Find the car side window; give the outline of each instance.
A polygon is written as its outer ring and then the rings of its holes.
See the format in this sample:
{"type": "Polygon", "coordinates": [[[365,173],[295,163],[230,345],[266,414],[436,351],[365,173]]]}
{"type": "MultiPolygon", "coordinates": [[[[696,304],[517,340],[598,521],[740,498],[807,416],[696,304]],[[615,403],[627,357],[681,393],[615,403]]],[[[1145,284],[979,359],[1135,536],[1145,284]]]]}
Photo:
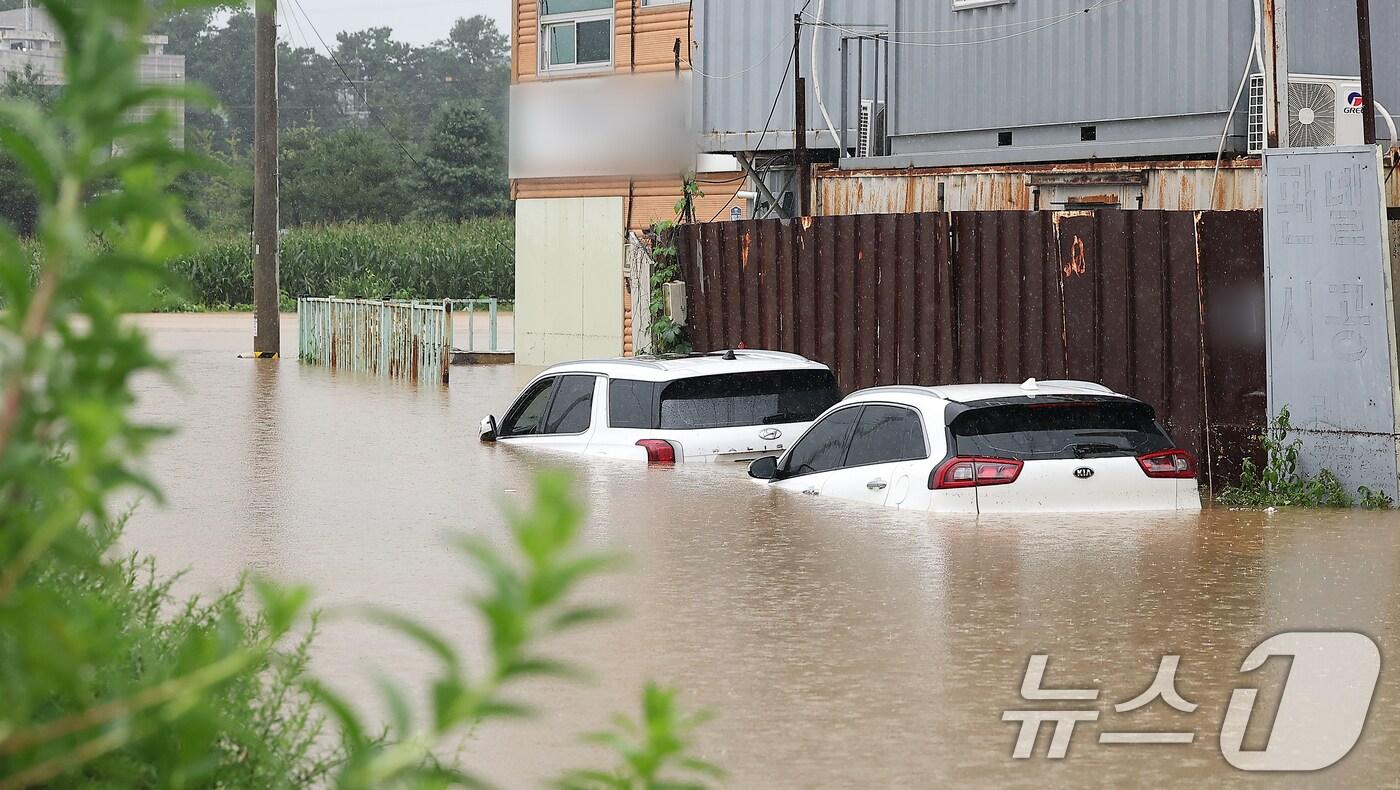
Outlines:
{"type": "Polygon", "coordinates": [[[850,467],[924,459],[928,456],[922,421],[917,413],[907,408],[882,405],[870,405],[864,409],[852,435],[849,452],[843,466],[850,467]]]}
{"type": "Polygon", "coordinates": [[[619,379],[610,380],[609,403],[610,428],[650,429],[655,427],[656,385],[652,382],[647,382],[619,379]]]}
{"type": "Polygon", "coordinates": [[[556,379],[552,377],[537,382],[521,395],[506,416],[498,432],[499,437],[504,438],[526,436],[540,432],[556,379]]]}
{"type": "Polygon", "coordinates": [[[817,423],[803,436],[790,452],[784,469],[785,475],[794,476],[830,471],[840,467],[846,455],[852,430],[862,409],[857,406],[835,412],[817,423]]]}
{"type": "Polygon", "coordinates": [[[567,435],[584,433],[591,427],[593,396],[597,377],[589,375],[568,375],[560,378],[542,433],[567,435]]]}

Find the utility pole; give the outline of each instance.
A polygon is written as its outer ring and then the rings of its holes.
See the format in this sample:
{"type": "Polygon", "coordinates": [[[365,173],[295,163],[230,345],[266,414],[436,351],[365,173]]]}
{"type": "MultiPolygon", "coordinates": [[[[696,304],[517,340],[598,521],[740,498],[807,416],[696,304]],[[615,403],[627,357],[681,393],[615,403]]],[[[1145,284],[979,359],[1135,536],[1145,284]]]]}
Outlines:
{"type": "Polygon", "coordinates": [[[811,216],[810,205],[811,188],[807,146],[806,79],[802,76],[801,43],[802,19],[799,13],[794,18],[794,46],[795,138],[795,151],[794,155],[799,193],[798,199],[799,217],[811,216]]]}
{"type": "Polygon", "coordinates": [[[1266,118],[1266,148],[1290,148],[1289,114],[1288,109],[1289,78],[1286,0],[1263,0],[1263,52],[1266,118]]]}
{"type": "Polygon", "coordinates": [[[1372,54],[1370,0],[1357,0],[1358,40],[1360,60],[1360,73],[1364,103],[1362,112],[1366,145],[1375,145],[1377,141],[1376,136],[1376,122],[1374,74],[1374,66],[1372,54]]]}
{"type": "Polygon", "coordinates": [[[276,0],[257,0],[255,22],[254,239],[253,271],[255,315],[254,357],[275,358],[280,354],[279,191],[278,152],[278,93],[276,0]]]}

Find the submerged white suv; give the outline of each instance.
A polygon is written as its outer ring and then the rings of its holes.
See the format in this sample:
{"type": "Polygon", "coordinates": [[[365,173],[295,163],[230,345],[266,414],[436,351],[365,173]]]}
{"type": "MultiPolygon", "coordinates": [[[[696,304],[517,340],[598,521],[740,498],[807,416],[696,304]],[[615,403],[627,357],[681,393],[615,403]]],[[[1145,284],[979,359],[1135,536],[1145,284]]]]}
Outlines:
{"type": "Polygon", "coordinates": [[[837,383],[829,368],[796,355],[760,350],[740,350],[701,355],[571,362],[551,367],[529,384],[499,422],[492,415],[481,422],[482,441],[658,463],[693,462],[745,462],[784,451],[822,413],[841,399],[837,383]]]}
{"type": "Polygon", "coordinates": [[[821,416],[785,455],[760,458],[751,465],[750,475],[779,489],[912,510],[958,513],[980,513],[1195,510],[1201,507],[1195,458],[1172,442],[1148,405],[1091,383],[1029,380],[1026,384],[875,388],[855,393],[821,416]]]}

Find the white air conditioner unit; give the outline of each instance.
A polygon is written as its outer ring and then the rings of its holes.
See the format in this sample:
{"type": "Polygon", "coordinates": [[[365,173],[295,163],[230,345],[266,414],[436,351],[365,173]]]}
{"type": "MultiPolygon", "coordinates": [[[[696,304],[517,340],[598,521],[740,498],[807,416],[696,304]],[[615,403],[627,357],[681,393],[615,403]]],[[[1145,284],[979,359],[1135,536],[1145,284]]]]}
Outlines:
{"type": "MultiPolygon", "coordinates": [[[[1364,143],[1364,124],[1362,116],[1364,101],[1359,78],[1294,74],[1290,78],[1288,89],[1289,140],[1292,147],[1321,147],[1341,145],[1360,145],[1364,143]]],[[[1248,152],[1258,154],[1265,149],[1267,129],[1263,75],[1257,74],[1251,78],[1248,129],[1248,152]]]]}
{"type": "Polygon", "coordinates": [[[884,150],[886,135],[886,110],[885,103],[872,100],[861,100],[860,105],[857,134],[856,157],[882,156],[888,153],[884,150]]]}

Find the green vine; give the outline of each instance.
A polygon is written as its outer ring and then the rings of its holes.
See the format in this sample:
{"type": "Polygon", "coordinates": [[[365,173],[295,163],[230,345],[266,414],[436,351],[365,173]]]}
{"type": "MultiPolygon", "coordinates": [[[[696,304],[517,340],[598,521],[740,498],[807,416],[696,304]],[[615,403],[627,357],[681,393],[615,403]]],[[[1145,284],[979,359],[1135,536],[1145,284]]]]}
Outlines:
{"type": "Polygon", "coordinates": [[[1289,409],[1285,406],[1276,418],[1259,438],[1267,459],[1262,469],[1248,458],[1243,462],[1240,485],[1228,488],[1218,497],[1221,504],[1231,507],[1254,509],[1282,507],[1346,508],[1356,506],[1366,509],[1392,509],[1395,505],[1388,495],[1362,486],[1358,489],[1358,499],[1354,501],[1334,472],[1324,469],[1311,477],[1300,470],[1299,461],[1302,440],[1288,438],[1293,428],[1289,409]]]}
{"type": "Polygon", "coordinates": [[[696,179],[696,174],[692,172],[683,176],[683,191],[682,196],[676,203],[674,207],[677,215],[684,222],[696,222],[694,211],[695,200],[706,196],[700,188],[696,179]]]}
{"type": "Polygon", "coordinates": [[[653,264],[650,283],[650,309],[653,352],[658,355],[691,353],[693,347],[688,338],[685,327],[675,323],[666,315],[664,289],[665,284],[679,280],[681,276],[675,226],[673,222],[659,222],[652,226],[649,236],[653,237],[652,254],[653,264]]]}

